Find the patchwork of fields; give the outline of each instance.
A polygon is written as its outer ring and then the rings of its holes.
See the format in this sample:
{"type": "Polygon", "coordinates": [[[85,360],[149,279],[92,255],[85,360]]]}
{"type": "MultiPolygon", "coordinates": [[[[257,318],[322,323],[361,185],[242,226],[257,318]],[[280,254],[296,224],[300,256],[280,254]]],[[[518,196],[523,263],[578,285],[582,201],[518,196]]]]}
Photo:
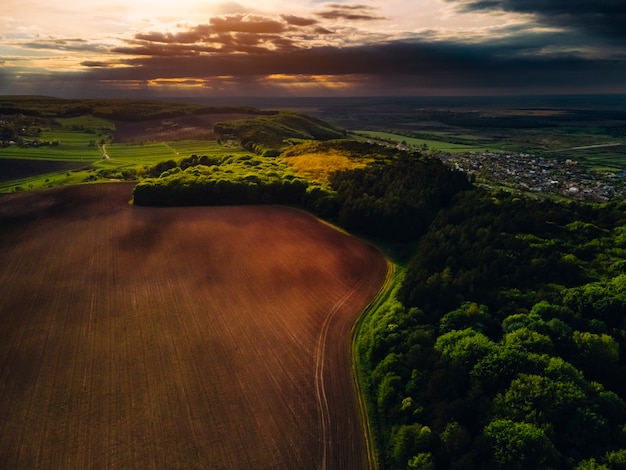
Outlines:
{"type": "MultiPolygon", "coordinates": [[[[193,154],[241,155],[250,153],[235,145],[219,145],[213,130],[214,123],[226,120],[250,119],[251,114],[244,112],[209,112],[203,114],[134,121],[119,121],[87,115],[38,121],[36,126],[32,126],[37,132],[24,138],[24,142],[0,142],[0,193],[47,188],[92,181],[100,178],[119,179],[119,173],[123,170],[133,173],[165,160],[187,157],[193,154]]],[[[121,179],[136,179],[136,174],[121,179]]]]}
{"type": "Polygon", "coordinates": [[[98,184],[6,195],[0,197],[0,283],[3,287],[0,324],[0,468],[367,468],[367,455],[351,371],[350,338],[353,323],[383,282],[387,271],[386,260],[371,247],[325,225],[302,211],[276,207],[141,208],[129,206],[132,184],[98,184]]]}
{"type": "Polygon", "coordinates": [[[120,143],[155,142],[160,142],[180,140],[215,140],[216,136],[213,130],[214,125],[219,122],[250,118],[250,114],[236,113],[217,113],[213,114],[192,115],[167,119],[160,119],[135,122],[117,122],[114,134],[114,141],[120,143]]]}

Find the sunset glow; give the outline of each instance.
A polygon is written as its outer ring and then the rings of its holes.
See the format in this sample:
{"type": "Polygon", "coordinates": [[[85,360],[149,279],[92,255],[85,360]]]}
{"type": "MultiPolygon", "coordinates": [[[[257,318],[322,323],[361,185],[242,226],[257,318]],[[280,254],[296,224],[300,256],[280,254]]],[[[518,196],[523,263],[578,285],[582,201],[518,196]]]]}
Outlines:
{"type": "Polygon", "coordinates": [[[626,18],[625,7],[617,7],[605,1],[573,6],[564,0],[539,1],[505,0],[484,3],[477,0],[369,0],[358,3],[306,0],[241,2],[136,0],[132,2],[93,0],[69,4],[54,4],[40,0],[7,0],[0,21],[0,94],[34,93],[75,96],[108,96],[125,89],[150,93],[194,94],[273,95],[296,93],[316,95],[348,94],[370,95],[441,93],[532,92],[566,92],[575,88],[591,91],[624,91],[626,70],[622,57],[624,34],[621,21],[626,18]]]}

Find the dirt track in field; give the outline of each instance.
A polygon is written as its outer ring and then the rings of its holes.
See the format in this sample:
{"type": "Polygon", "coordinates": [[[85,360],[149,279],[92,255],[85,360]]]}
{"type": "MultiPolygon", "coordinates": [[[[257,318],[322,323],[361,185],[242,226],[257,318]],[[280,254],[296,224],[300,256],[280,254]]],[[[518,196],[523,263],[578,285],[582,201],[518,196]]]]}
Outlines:
{"type": "Polygon", "coordinates": [[[322,224],[301,211],[276,207],[144,208],[128,206],[132,185],[104,184],[0,196],[0,281],[3,291],[0,307],[0,468],[64,468],[359,469],[368,468],[351,371],[350,332],[355,319],[383,282],[387,268],[385,260],[374,249],[322,224]]]}

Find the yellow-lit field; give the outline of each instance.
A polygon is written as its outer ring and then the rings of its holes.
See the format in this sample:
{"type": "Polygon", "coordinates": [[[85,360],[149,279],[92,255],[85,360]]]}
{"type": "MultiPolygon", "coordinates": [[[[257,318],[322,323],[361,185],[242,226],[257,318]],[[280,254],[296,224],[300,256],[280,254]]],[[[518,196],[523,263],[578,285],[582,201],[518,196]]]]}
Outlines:
{"type": "Polygon", "coordinates": [[[336,171],[363,168],[374,159],[366,158],[354,158],[342,153],[333,151],[321,152],[308,153],[296,156],[284,157],[280,157],[279,160],[284,162],[291,166],[299,176],[319,182],[323,182],[327,181],[330,174],[336,171]]]}

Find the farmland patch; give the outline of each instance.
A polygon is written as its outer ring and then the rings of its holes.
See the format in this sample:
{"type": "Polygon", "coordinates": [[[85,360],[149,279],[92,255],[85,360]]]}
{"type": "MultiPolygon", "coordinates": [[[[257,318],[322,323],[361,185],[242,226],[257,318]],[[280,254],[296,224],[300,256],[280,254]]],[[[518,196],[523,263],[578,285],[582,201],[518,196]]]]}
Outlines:
{"type": "Polygon", "coordinates": [[[72,162],[41,160],[15,159],[0,158],[0,182],[5,182],[38,175],[74,169],[84,167],[87,163],[74,161],[72,162]]]}
{"type": "Polygon", "coordinates": [[[140,208],[128,205],[133,185],[99,184],[7,195],[0,198],[0,282],[4,291],[0,313],[0,468],[367,468],[365,447],[351,373],[350,332],[355,320],[384,280],[387,262],[374,249],[321,223],[302,211],[278,207],[140,208]]]}
{"type": "Polygon", "coordinates": [[[250,119],[250,114],[216,113],[214,114],[204,114],[136,122],[126,122],[120,121],[116,123],[116,129],[113,137],[115,142],[122,143],[155,142],[161,142],[181,140],[214,140],[216,136],[213,131],[214,123],[239,119],[250,119]]]}

